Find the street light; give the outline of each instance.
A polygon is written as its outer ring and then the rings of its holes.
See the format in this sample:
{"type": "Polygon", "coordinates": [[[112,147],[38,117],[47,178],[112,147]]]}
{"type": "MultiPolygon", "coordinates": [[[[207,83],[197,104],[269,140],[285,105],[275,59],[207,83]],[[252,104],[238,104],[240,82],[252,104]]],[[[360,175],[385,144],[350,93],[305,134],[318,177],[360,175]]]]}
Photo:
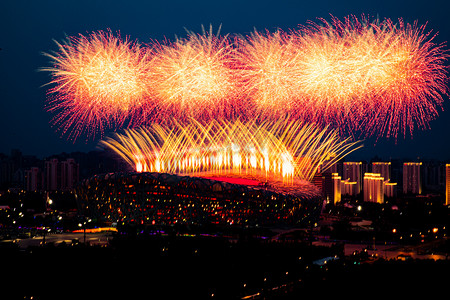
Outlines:
{"type": "Polygon", "coordinates": [[[83,231],[84,243],[86,246],[86,222],[82,222],[84,223],[79,223],[78,225],[79,227],[83,227],[83,231]]]}

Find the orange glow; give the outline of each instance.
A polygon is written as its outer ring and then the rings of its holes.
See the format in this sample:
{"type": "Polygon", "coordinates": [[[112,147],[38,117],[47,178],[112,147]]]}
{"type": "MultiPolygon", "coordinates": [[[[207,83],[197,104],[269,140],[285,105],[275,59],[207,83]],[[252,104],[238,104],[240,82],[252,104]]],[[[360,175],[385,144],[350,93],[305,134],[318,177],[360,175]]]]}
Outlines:
{"type": "Polygon", "coordinates": [[[114,227],[100,227],[98,228],[88,228],[84,230],[85,229],[74,230],[73,233],[83,233],[85,231],[87,233],[97,233],[110,231],[115,232],[117,232],[117,229],[114,227]]]}
{"type": "Polygon", "coordinates": [[[357,142],[351,142],[347,139],[341,140],[336,130],[329,131],[310,124],[305,124],[298,122],[289,122],[284,120],[273,123],[266,123],[257,126],[254,122],[210,122],[207,126],[194,121],[187,124],[178,124],[171,129],[154,124],[150,127],[137,130],[129,130],[122,134],[118,134],[113,138],[108,138],[100,143],[105,147],[110,148],[117,153],[131,166],[138,172],[147,171],[154,172],[183,173],[209,172],[213,174],[224,174],[228,173],[241,174],[248,174],[265,172],[267,176],[277,176],[288,182],[295,178],[311,181],[320,166],[324,171],[334,162],[360,147],[357,142]]]}

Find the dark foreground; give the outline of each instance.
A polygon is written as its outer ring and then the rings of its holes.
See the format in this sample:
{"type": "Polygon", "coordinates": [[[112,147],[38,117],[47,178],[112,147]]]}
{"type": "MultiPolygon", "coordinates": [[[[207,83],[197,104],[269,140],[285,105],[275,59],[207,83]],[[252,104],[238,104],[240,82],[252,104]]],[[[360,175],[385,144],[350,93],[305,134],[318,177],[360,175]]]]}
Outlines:
{"type": "Polygon", "coordinates": [[[50,245],[20,250],[12,244],[0,247],[1,266],[0,271],[0,299],[265,299],[301,299],[306,296],[325,297],[347,296],[351,298],[371,298],[376,296],[393,297],[442,295],[446,291],[449,278],[450,262],[446,260],[436,261],[429,260],[389,261],[381,260],[361,262],[349,257],[343,259],[341,247],[324,247],[312,246],[307,242],[269,242],[263,239],[243,238],[233,242],[225,238],[205,236],[169,236],[151,235],[125,236],[119,235],[113,239],[108,247],[77,245],[50,245]],[[322,265],[312,263],[317,259],[336,255],[342,258],[322,265]]]}

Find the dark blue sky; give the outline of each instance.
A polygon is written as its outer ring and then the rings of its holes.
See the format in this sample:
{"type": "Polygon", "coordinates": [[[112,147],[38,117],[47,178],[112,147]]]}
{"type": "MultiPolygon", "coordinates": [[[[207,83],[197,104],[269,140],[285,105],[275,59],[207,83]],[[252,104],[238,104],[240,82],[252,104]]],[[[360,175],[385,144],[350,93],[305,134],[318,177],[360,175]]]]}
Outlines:
{"type": "MultiPolygon", "coordinates": [[[[44,110],[46,89],[40,86],[49,81],[49,73],[37,72],[40,67],[48,66],[48,60],[40,54],[57,48],[51,39],[61,41],[64,37],[108,28],[144,42],[154,39],[160,40],[166,37],[172,40],[175,35],[185,36],[185,28],[199,33],[202,25],[212,24],[215,29],[222,23],[222,34],[233,33],[247,34],[255,28],[259,30],[280,28],[286,30],[320,17],[329,18],[330,13],[339,18],[352,14],[359,16],[363,13],[381,18],[403,19],[407,22],[418,20],[420,24],[428,22],[427,28],[439,33],[436,42],[450,41],[450,29],[448,18],[450,3],[445,0],[411,1],[376,0],[370,1],[281,1],[239,1],[235,0],[221,1],[179,1],[163,0],[141,1],[99,1],[93,0],[39,1],[7,0],[0,3],[0,98],[0,152],[9,154],[12,149],[20,149],[25,154],[33,154],[42,157],[62,152],[95,150],[98,141],[67,141],[48,123],[52,115],[44,110]]],[[[450,106],[447,98],[439,118],[431,123],[431,130],[415,132],[413,139],[400,137],[397,141],[381,139],[375,145],[375,139],[366,140],[364,148],[351,156],[368,160],[375,154],[385,159],[394,158],[432,158],[450,160],[450,106]]]]}

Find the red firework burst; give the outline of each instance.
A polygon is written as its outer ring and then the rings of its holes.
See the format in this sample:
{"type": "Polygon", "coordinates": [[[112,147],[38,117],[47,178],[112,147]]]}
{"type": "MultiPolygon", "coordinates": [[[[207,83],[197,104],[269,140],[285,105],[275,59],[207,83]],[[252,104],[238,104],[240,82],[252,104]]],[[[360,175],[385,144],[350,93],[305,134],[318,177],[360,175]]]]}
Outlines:
{"type": "Polygon", "coordinates": [[[49,89],[50,97],[48,104],[48,110],[55,113],[53,121],[64,133],[75,139],[83,133],[94,136],[98,132],[103,135],[105,128],[122,126],[127,119],[132,122],[143,103],[148,101],[149,88],[148,84],[149,68],[149,58],[148,51],[135,42],[131,42],[127,39],[123,40],[119,36],[115,36],[110,32],[99,31],[89,35],[69,38],[61,44],[56,41],[59,51],[50,54],[44,53],[53,61],[53,67],[41,69],[51,72],[53,88],[49,89]]]}
{"type": "Polygon", "coordinates": [[[370,21],[365,17],[358,18],[351,16],[341,21],[333,17],[329,23],[324,20],[304,26],[290,32],[260,33],[256,31],[247,37],[237,36],[233,39],[203,30],[203,34],[188,33],[188,37],[163,44],[156,43],[144,48],[137,43],[115,37],[109,32],[100,32],[68,39],[62,44],[57,43],[60,51],[47,55],[53,62],[53,67],[43,69],[51,72],[53,78],[48,109],[56,114],[52,121],[73,139],[85,132],[90,135],[108,128],[122,127],[128,120],[132,125],[192,118],[205,122],[214,119],[242,119],[275,120],[286,117],[308,121],[338,128],[342,131],[364,136],[395,137],[412,133],[416,129],[426,129],[442,107],[443,99],[448,93],[446,60],[448,56],[443,44],[434,44],[435,36],[425,30],[425,26],[406,24],[401,20],[395,25],[390,19],[370,21]]]}

